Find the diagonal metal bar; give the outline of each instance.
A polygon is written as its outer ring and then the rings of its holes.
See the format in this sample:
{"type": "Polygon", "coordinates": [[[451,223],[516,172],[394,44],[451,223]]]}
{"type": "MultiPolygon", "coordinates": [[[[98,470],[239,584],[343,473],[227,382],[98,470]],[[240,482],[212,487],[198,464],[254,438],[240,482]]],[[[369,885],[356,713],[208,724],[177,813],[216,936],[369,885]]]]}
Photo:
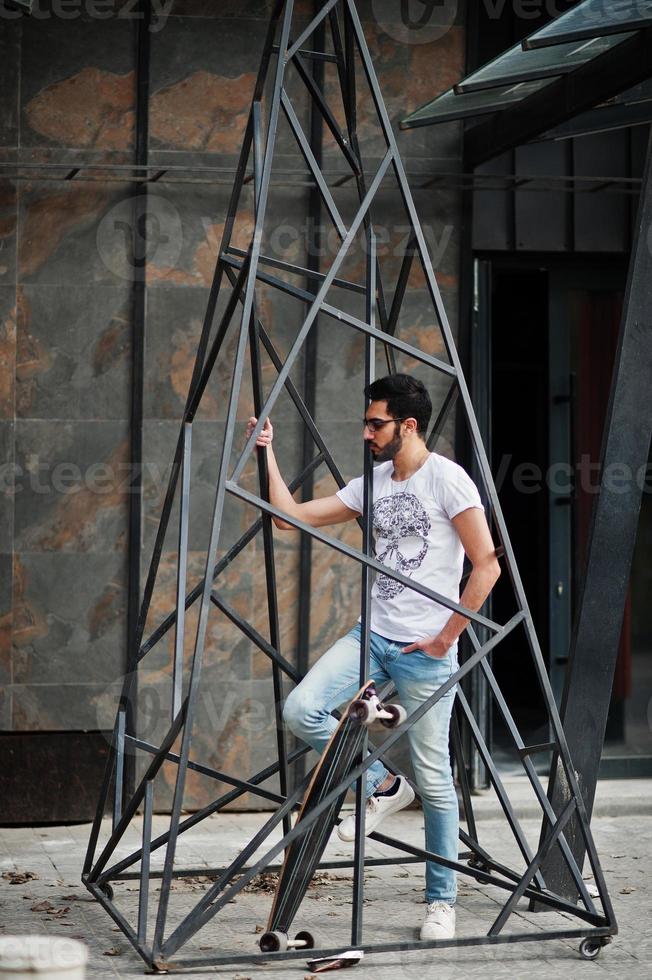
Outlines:
{"type": "MultiPolygon", "coordinates": [[[[290,61],[298,52],[317,27],[339,0],[327,0],[321,10],[312,20],[304,30],[294,42],[287,50],[285,54],[285,62],[290,61]]],[[[280,50],[284,50],[282,44],[280,50]]]]}
{"type": "Polygon", "coordinates": [[[391,334],[395,333],[401,309],[405,295],[414,258],[416,251],[416,240],[414,235],[411,235],[404,254],[390,311],[387,324],[387,332],[391,334]]]}
{"type": "Polygon", "coordinates": [[[177,737],[184,723],[186,715],[186,701],[172,724],[155,756],[147,769],[134,793],[93,868],[89,876],[90,881],[96,880],[105,866],[117,843],[121,838],[144,797],[148,781],[153,780],[165,760],[167,754],[177,737]]]}
{"type": "Polygon", "coordinates": [[[348,141],[343,137],[336,119],[311,75],[306,70],[299,56],[294,56],[292,63],[311,96],[313,103],[319,112],[353,172],[347,177],[352,177],[360,172],[360,163],[352,151],[348,141]]]}
{"type": "Polygon", "coordinates": [[[450,386],[446,396],[426,442],[427,448],[432,451],[439,438],[450,413],[456,402],[459,390],[454,381],[450,386]]]}
{"type": "MultiPolygon", "coordinates": [[[[267,821],[243,849],[215,883],[208,890],[193,909],[181,922],[170,936],[162,952],[166,955],[170,955],[203,925],[203,920],[198,926],[197,919],[209,920],[219,909],[213,904],[215,898],[244,868],[248,860],[258,849],[280,822],[286,818],[302,796],[309,782],[309,775],[302,782],[267,821]]],[[[283,848],[283,843],[293,839],[293,831],[284,830],[284,835],[276,850],[278,854],[283,848]]],[[[250,869],[244,874],[242,887],[255,876],[250,869]]]]}
{"type": "MultiPolygon", "coordinates": [[[[239,788],[244,792],[249,792],[275,803],[283,802],[285,798],[276,793],[262,789],[254,784],[200,763],[189,760],[188,768],[203,775],[239,788]]],[[[140,739],[130,737],[129,741],[135,748],[153,754],[157,753],[158,747],[140,739]]],[[[179,755],[170,751],[166,755],[166,760],[178,764],[179,760],[179,755]]]]}
{"type": "MultiPolygon", "coordinates": [[[[471,795],[468,774],[464,757],[459,720],[459,709],[456,703],[453,711],[450,728],[450,738],[453,758],[455,762],[466,822],[470,833],[465,836],[468,843],[476,850],[476,845],[479,849],[478,835],[471,795]]],[[[460,836],[462,839],[463,833],[460,827],[460,836]]]]}
{"type": "Polygon", "coordinates": [[[342,241],[346,236],[346,228],[317,161],[313,153],[309,143],[303,131],[287,93],[283,91],[281,98],[282,107],[304,158],[314,178],[325,205],[342,241]]]}
{"type": "MultiPolygon", "coordinates": [[[[474,878],[482,884],[488,884],[511,892],[522,880],[522,875],[489,861],[508,881],[480,868],[465,865],[458,861],[453,861],[414,845],[396,840],[378,832],[374,832],[368,836],[377,842],[397,848],[424,861],[432,860],[450,869],[474,878]]],[[[548,891],[543,892],[529,885],[525,890],[524,895],[550,908],[569,913],[595,925],[604,925],[604,919],[598,915],[580,910],[567,900],[548,891]]]]}
{"type": "MultiPolygon", "coordinates": [[[[326,274],[321,272],[265,255],[260,255],[259,260],[259,265],[265,265],[285,271],[303,278],[311,278],[323,281],[326,274]]],[[[333,285],[364,295],[366,294],[366,285],[355,283],[336,277],[333,281],[333,285]]],[[[227,250],[227,255],[243,257],[247,254],[244,250],[231,245],[227,250]]]]}
{"type": "Polygon", "coordinates": [[[323,543],[362,564],[366,564],[371,568],[403,584],[408,588],[475,622],[486,627],[495,633],[499,633],[504,627],[434,591],[388,567],[375,559],[364,555],[344,542],[330,537],[320,530],[297,519],[228,480],[226,486],[227,491],[256,507],[280,518],[300,530],[304,531],[323,543]]]}
{"type": "MultiPolygon", "coordinates": [[[[212,581],[216,580],[221,573],[245,548],[261,529],[262,525],[262,517],[259,517],[238,540],[215,566],[213,572],[212,581]]],[[[176,621],[177,614],[175,609],[154,631],[140,650],[139,660],[143,659],[146,655],[172,627],[176,621]]],[[[324,460],[323,456],[319,453],[296,479],[289,484],[290,491],[294,492],[303,482],[309,473],[313,472],[324,460]]],[[[186,611],[202,593],[204,585],[204,578],[188,593],[185,599],[185,605],[186,611]]]]}
{"type": "Polygon", "coordinates": [[[254,176],[254,204],[255,216],[257,216],[259,207],[260,199],[263,157],[263,139],[261,113],[261,104],[259,100],[254,100],[252,107],[254,176]]]}
{"type": "Polygon", "coordinates": [[[284,658],[273,644],[269,642],[242,617],[213,590],[211,594],[211,601],[218,608],[263,652],[269,657],[272,662],[282,669],[284,673],[296,683],[299,683],[302,678],[292,664],[284,658]]]}
{"type": "Polygon", "coordinates": [[[292,346],[284,364],[261,411],[259,419],[232,473],[231,480],[235,482],[239,478],[267,418],[300,351],[306,337],[324,303],[325,297],[361,225],[373,198],[392,159],[392,155],[389,151],[385,156],[375,176],[368,193],[363,201],[331,266],[304,322],[292,346]]]}
{"type": "MultiPolygon", "coordinates": [[[[281,633],[278,608],[278,596],[272,522],[269,515],[263,515],[263,540],[269,628],[271,649],[279,652],[281,644],[281,633]]],[[[286,738],[282,714],[283,691],[279,660],[280,654],[271,658],[277,755],[279,762],[279,783],[281,794],[287,797],[289,781],[286,738]]],[[[250,317],[249,330],[249,342],[254,405],[254,412],[259,413],[264,396],[263,392],[262,371],[256,305],[254,300],[250,317]]],[[[257,457],[260,493],[264,496],[268,495],[269,479],[269,471],[266,451],[257,451],[257,457]]],[[[284,819],[284,830],[290,830],[289,814],[284,819]]],[[[214,593],[210,595],[214,602],[214,593]]]]}
{"type": "MultiPolygon", "coordinates": [[[[302,49],[294,56],[317,61],[331,62],[335,63],[336,59],[335,55],[319,50],[302,49]]],[[[278,54],[280,49],[276,46],[274,46],[274,52],[278,54]]]]}
{"type": "Polygon", "coordinates": [[[148,903],[150,878],[150,846],[152,823],[153,795],[153,784],[150,779],[145,787],[142,838],[142,856],[140,874],[137,933],[139,945],[145,945],[147,938],[148,903]]]}
{"type": "Polygon", "coordinates": [[[177,615],[175,625],[175,635],[172,686],[172,719],[176,716],[180,708],[182,698],[183,680],[183,667],[185,625],[185,599],[187,579],[188,535],[190,500],[190,476],[192,437],[192,427],[190,423],[184,423],[182,435],[183,450],[182,463],[182,478],[180,508],[176,602],[177,615]]]}
{"type": "Polygon", "coordinates": [[[98,885],[91,881],[86,877],[82,877],[83,883],[96,900],[106,911],[132,945],[138,954],[149,964],[151,961],[151,950],[139,942],[137,934],[124,916],[114,904],[102,891],[98,885]]]}
{"type": "Polygon", "coordinates": [[[499,915],[490,928],[488,935],[497,935],[502,929],[517,903],[523,896],[528,885],[540,868],[541,862],[559,837],[577,805],[575,800],[571,799],[566,806],[546,836],[528,867],[521,881],[508,900],[499,915]]]}
{"type": "MultiPolygon", "coordinates": [[[[525,747],[521,736],[491,667],[487,662],[483,661],[481,667],[485,675],[493,696],[500,710],[504,721],[519,751],[525,747]]],[[[580,870],[564,835],[559,837],[559,845],[577,888],[587,909],[595,913],[595,906],[589,894],[580,870]]],[[[522,756],[522,763],[543,813],[550,819],[555,819],[554,811],[531,759],[527,756],[522,756]]],[[[479,647],[479,641],[474,631],[469,629],[469,634],[474,648],[479,647]]]]}
{"type": "Polygon", "coordinates": [[[86,851],[82,871],[82,877],[89,875],[94,859],[102,823],[109,796],[109,791],[116,761],[115,745],[117,737],[119,711],[115,719],[106,763],[98,797],[98,801],[86,851]]]}
{"type": "MultiPolygon", "coordinates": [[[[345,482],[329,450],[327,445],[315,423],[312,415],[289,375],[285,382],[285,388],[298,411],[308,431],[320,452],[318,457],[323,459],[339,488],[343,487],[345,482]]],[[[280,372],[283,364],[274,346],[261,321],[258,319],[257,323],[260,339],[275,369],[280,372]]],[[[227,275],[232,276],[233,271],[227,268],[227,275]]],[[[290,491],[294,492],[295,487],[291,484],[290,491]]],[[[301,486],[305,485],[302,478],[301,486]]]]}
{"type": "MultiPolygon", "coordinates": [[[[182,834],[243,795],[248,790],[238,787],[224,794],[205,807],[181,821],[179,825],[179,834],[182,834]]],[[[116,878],[127,868],[141,859],[142,851],[139,849],[122,859],[113,866],[105,871],[97,880],[101,881],[116,878]]],[[[274,763],[249,778],[247,782],[255,786],[274,775],[278,772],[278,763],[274,763]]],[[[155,850],[166,844],[169,837],[169,830],[158,836],[151,844],[151,851],[155,850]]],[[[311,751],[308,746],[304,746],[291,752],[288,758],[291,763],[311,751]]]]}
{"type": "MultiPolygon", "coordinates": [[[[362,163],[362,156],[358,138],[356,66],[354,45],[349,22],[345,15],[345,48],[342,48],[337,11],[335,8],[331,24],[334,48],[338,54],[338,62],[343,68],[338,74],[341,85],[341,93],[347,125],[349,141],[361,163],[360,171],[356,176],[356,184],[359,200],[366,194],[366,180],[362,163]]],[[[385,297],[380,265],[377,258],[376,263],[376,291],[375,296],[381,329],[385,332],[389,332],[385,297]]],[[[396,373],[396,363],[393,349],[385,344],[384,350],[389,374],[396,373]]],[[[371,220],[369,216],[366,230],[371,231],[371,220]]]]}
{"type": "MultiPolygon", "coordinates": [[[[488,770],[495,792],[520,851],[528,864],[532,859],[532,852],[512,806],[498,771],[464,694],[461,690],[458,690],[457,697],[460,705],[482,758],[488,770]]],[[[537,883],[542,889],[546,886],[543,878],[539,875],[537,883]]]]}
{"type": "MultiPolygon", "coordinates": [[[[504,945],[516,941],[513,935],[494,937],[474,936],[444,941],[440,940],[425,941],[409,940],[398,942],[360,944],[359,949],[366,954],[376,954],[421,951],[437,951],[443,949],[469,948],[480,945],[504,945]]],[[[297,960],[297,950],[292,948],[283,952],[264,954],[250,952],[244,953],[229,952],[224,954],[202,958],[185,957],[167,961],[156,961],[156,970],[190,969],[207,966],[242,963],[270,964],[287,960],[297,960]]],[[[593,929],[574,929],[556,930],[545,934],[545,938],[553,940],[561,940],[608,937],[614,933],[609,928],[593,929]]],[[[315,948],[310,951],[311,956],[331,959],[342,955],[342,946],[315,948]]],[[[518,934],[518,942],[542,942],[542,931],[518,934]]]]}
{"type": "MultiPolygon", "coordinates": [[[[351,914],[351,944],[357,946],[362,938],[364,898],[364,885],[366,794],[366,775],[361,775],[355,784],[356,796],[353,888],[351,914]]],[[[361,688],[368,678],[370,654],[371,614],[371,595],[373,583],[370,566],[363,564],[361,572],[361,638],[359,656],[359,683],[361,688]]],[[[363,480],[363,523],[362,550],[365,555],[371,557],[373,550],[373,462],[369,448],[363,443],[364,457],[363,480]]],[[[367,260],[366,269],[367,287],[365,315],[370,325],[375,326],[376,270],[376,239],[369,224],[367,228],[367,260]]],[[[375,365],[375,341],[370,337],[366,337],[364,366],[365,374],[365,389],[373,382],[375,365]]],[[[357,760],[365,759],[368,743],[367,732],[365,729],[357,760]]]]}
{"type": "Polygon", "coordinates": [[[121,704],[117,716],[117,725],[115,745],[115,774],[114,789],[113,812],[113,829],[115,829],[121,818],[123,802],[123,788],[125,751],[124,744],[126,728],[126,718],[127,712],[125,707],[121,704]]]}

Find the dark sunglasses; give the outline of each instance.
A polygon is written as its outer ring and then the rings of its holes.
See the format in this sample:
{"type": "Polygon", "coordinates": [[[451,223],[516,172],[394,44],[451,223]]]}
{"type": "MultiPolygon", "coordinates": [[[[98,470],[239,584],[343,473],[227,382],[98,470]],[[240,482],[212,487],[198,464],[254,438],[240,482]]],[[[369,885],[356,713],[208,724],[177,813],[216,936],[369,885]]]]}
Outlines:
{"type": "Polygon", "coordinates": [[[402,418],[380,419],[375,418],[369,419],[363,419],[363,429],[367,427],[370,431],[375,432],[379,430],[384,426],[390,423],[404,421],[407,417],[402,418]]]}

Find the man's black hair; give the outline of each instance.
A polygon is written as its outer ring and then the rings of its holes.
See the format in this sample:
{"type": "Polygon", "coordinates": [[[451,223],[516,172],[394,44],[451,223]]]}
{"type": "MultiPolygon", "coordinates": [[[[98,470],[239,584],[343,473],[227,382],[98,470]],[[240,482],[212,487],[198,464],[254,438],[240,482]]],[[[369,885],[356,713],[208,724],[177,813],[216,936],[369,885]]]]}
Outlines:
{"type": "Polygon", "coordinates": [[[387,412],[396,418],[415,418],[417,422],[417,430],[420,435],[425,436],[432,413],[432,403],[424,384],[416,378],[410,375],[397,373],[376,380],[365,388],[365,395],[371,401],[387,401],[387,412]]]}

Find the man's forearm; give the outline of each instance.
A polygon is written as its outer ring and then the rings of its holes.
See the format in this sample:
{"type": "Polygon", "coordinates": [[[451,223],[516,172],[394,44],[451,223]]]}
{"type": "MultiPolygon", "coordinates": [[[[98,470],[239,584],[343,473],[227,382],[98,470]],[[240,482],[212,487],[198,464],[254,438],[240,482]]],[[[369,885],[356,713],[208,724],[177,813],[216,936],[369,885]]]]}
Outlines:
{"type": "MultiPolygon", "coordinates": [[[[497,562],[484,566],[474,566],[460,599],[460,604],[471,611],[476,612],[480,609],[489,595],[500,573],[497,562]]],[[[438,639],[446,649],[453,645],[470,622],[468,618],[458,613],[453,613],[438,636],[438,639]]]]}
{"type": "MultiPolygon", "coordinates": [[[[285,482],[278,466],[272,446],[270,445],[266,448],[269,479],[268,490],[270,503],[274,506],[288,514],[293,514],[296,503],[285,482]]],[[[280,523],[276,526],[282,526],[280,523]]]]}

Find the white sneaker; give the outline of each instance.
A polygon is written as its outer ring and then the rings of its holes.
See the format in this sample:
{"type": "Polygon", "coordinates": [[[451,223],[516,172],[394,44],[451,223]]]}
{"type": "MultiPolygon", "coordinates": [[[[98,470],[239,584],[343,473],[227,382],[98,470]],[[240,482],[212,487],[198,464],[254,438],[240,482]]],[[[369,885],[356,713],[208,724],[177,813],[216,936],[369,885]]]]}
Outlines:
{"type": "MultiPolygon", "coordinates": [[[[392,813],[399,811],[409,805],[415,798],[414,791],[406,779],[398,775],[399,787],[397,792],[390,796],[379,796],[373,795],[366,801],[365,820],[365,837],[373,832],[384,819],[392,813]]],[[[337,832],[340,840],[348,842],[355,840],[355,814],[354,812],[341,821],[337,828],[337,832]]]]}
{"type": "Polygon", "coordinates": [[[421,940],[446,940],[453,939],[455,934],[455,923],[456,915],[454,907],[442,901],[435,901],[427,906],[425,920],[420,933],[421,940]]]}

